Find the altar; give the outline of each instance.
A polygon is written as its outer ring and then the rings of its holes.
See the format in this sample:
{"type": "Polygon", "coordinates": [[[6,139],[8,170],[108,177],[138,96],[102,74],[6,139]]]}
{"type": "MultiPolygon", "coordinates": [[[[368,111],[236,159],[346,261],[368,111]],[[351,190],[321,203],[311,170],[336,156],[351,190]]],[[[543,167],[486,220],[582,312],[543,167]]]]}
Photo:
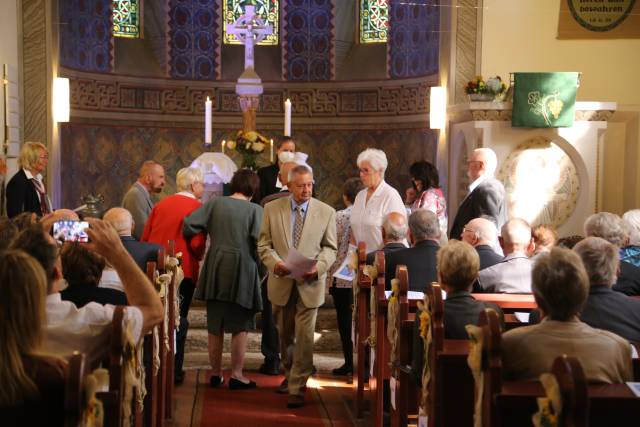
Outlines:
{"type": "Polygon", "coordinates": [[[498,158],[496,177],[505,185],[509,217],[523,217],[533,225],[550,224],[556,227],[559,236],[582,235],[583,222],[591,214],[601,210],[603,198],[603,159],[604,139],[607,123],[617,108],[616,102],[575,102],[575,120],[572,126],[567,128],[516,128],[511,126],[512,106],[511,102],[471,102],[448,107],[449,131],[446,151],[448,155],[447,170],[440,173],[447,177],[446,188],[448,195],[449,216],[453,219],[460,203],[468,192],[469,181],[466,175],[466,160],[475,148],[488,147],[494,150],[498,158]]]}

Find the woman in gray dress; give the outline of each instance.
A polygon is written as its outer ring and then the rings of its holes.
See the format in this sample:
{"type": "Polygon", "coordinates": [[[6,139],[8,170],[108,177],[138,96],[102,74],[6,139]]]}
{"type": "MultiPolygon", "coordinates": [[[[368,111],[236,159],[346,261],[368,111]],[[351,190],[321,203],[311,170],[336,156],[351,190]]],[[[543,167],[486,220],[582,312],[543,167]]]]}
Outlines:
{"type": "Polygon", "coordinates": [[[209,234],[211,242],[198,282],[195,299],[206,300],[207,308],[208,342],[209,356],[213,374],[210,379],[210,386],[218,387],[224,383],[221,367],[224,336],[225,331],[232,334],[231,355],[232,368],[229,389],[241,389],[256,388],[256,383],[243,376],[244,357],[247,345],[247,331],[255,328],[255,313],[262,310],[259,274],[259,264],[256,249],[264,209],[250,201],[259,188],[259,179],[256,173],[246,169],[241,169],[234,174],[230,184],[231,196],[214,198],[195,211],[184,220],[183,231],[186,239],[203,231],[209,234]]]}

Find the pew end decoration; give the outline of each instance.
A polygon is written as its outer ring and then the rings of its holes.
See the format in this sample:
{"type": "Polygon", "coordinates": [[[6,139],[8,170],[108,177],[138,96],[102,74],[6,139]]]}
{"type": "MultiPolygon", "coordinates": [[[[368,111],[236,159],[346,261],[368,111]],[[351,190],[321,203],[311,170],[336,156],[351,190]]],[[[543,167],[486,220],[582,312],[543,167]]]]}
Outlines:
{"type": "Polygon", "coordinates": [[[419,321],[419,331],[423,346],[423,363],[421,375],[422,380],[421,397],[418,415],[420,419],[428,420],[429,415],[429,401],[430,397],[429,392],[431,376],[431,367],[432,363],[430,350],[432,342],[432,303],[435,292],[440,292],[440,287],[436,284],[432,284],[431,290],[425,293],[423,301],[418,301],[417,305],[418,311],[417,321],[419,321]]]}

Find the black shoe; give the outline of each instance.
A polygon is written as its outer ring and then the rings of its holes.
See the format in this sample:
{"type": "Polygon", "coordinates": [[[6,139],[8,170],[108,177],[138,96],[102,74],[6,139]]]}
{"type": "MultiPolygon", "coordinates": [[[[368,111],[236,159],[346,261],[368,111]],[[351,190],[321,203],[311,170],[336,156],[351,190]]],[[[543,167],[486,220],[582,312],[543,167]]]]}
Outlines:
{"type": "Polygon", "coordinates": [[[224,384],[224,378],[221,374],[221,376],[211,376],[210,379],[210,386],[214,388],[217,388],[224,384]]]}
{"type": "Polygon", "coordinates": [[[265,360],[265,362],[260,366],[259,371],[262,374],[267,375],[276,376],[280,374],[280,364],[279,360],[275,359],[277,360],[268,360],[270,361],[265,360]]]}
{"type": "Polygon", "coordinates": [[[183,384],[185,376],[185,371],[183,370],[179,371],[181,372],[176,372],[174,376],[174,383],[175,385],[179,385],[183,384]]]}
{"type": "Polygon", "coordinates": [[[254,381],[250,381],[247,383],[245,383],[239,380],[234,378],[230,378],[229,383],[229,389],[232,390],[240,390],[253,389],[257,387],[257,385],[254,381]]]}
{"type": "Polygon", "coordinates": [[[288,392],[288,380],[285,378],[281,383],[276,390],[276,393],[281,394],[287,394],[288,392]]]}
{"type": "Polygon", "coordinates": [[[352,375],[353,373],[353,368],[352,366],[348,366],[345,364],[340,367],[332,370],[332,374],[336,376],[343,376],[352,375]]]}
{"type": "Polygon", "coordinates": [[[305,401],[304,399],[304,395],[290,395],[288,399],[287,407],[290,408],[300,408],[304,406],[305,401]]]}

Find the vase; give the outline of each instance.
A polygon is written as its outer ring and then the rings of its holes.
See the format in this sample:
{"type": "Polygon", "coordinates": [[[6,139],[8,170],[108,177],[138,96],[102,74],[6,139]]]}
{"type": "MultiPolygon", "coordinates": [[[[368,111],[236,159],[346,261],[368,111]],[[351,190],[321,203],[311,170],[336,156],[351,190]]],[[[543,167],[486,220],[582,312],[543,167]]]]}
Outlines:
{"type": "Polygon", "coordinates": [[[256,158],[256,154],[250,153],[243,153],[242,156],[242,160],[241,167],[244,168],[249,169],[253,171],[257,171],[258,168],[256,158]]]}
{"type": "Polygon", "coordinates": [[[471,93],[473,94],[468,94],[469,100],[473,102],[488,102],[493,101],[495,95],[491,94],[485,94],[471,93]]]}

